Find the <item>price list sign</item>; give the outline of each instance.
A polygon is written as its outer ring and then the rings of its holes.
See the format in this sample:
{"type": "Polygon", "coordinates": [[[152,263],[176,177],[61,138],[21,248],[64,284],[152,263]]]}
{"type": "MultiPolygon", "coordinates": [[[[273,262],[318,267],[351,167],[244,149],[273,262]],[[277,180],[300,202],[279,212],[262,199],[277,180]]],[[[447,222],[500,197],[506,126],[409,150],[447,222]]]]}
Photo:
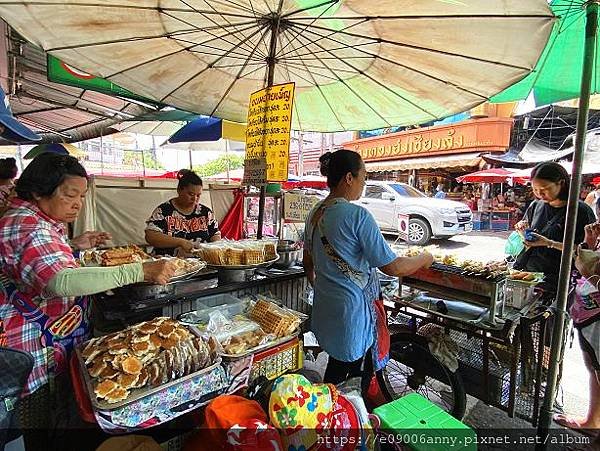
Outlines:
{"type": "Polygon", "coordinates": [[[243,183],[249,185],[260,186],[272,181],[287,181],[288,175],[289,153],[292,109],[295,85],[293,82],[269,87],[254,93],[250,96],[246,134],[246,151],[243,183]]]}

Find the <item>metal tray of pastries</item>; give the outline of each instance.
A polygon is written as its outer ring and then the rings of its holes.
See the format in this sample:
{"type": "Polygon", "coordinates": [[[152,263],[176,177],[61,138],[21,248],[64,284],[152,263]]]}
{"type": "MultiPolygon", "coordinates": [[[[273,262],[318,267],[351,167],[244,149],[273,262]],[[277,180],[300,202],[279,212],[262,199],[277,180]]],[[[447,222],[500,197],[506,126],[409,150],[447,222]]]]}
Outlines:
{"type": "Polygon", "coordinates": [[[99,410],[112,410],[144,397],[150,395],[214,369],[221,361],[216,352],[216,347],[202,338],[182,324],[170,318],[161,317],[153,320],[137,324],[122,331],[87,341],[82,346],[75,348],[84,382],[93,406],[99,410]]]}

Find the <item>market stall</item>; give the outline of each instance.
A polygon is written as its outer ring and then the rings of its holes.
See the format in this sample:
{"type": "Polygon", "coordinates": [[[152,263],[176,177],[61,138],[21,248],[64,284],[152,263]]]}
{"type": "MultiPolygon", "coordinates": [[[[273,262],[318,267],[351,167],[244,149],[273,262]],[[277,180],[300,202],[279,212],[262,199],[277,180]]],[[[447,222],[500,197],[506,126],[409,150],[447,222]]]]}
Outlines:
{"type": "MultiPolygon", "coordinates": [[[[236,391],[261,375],[272,379],[286,372],[299,369],[302,365],[302,346],[299,336],[301,323],[308,317],[299,311],[309,312],[309,306],[302,302],[307,283],[303,269],[297,264],[301,253],[292,243],[272,241],[259,242],[249,241],[219,242],[203,247],[196,258],[180,259],[182,270],[166,285],[134,284],[94,296],[93,318],[96,336],[78,349],[71,363],[71,371],[81,417],[96,423],[107,433],[132,432],[168,422],[205,404],[220,394],[236,391]]],[[[82,256],[82,264],[107,266],[141,258],[147,261],[149,257],[136,245],[99,251],[87,251],[82,256]]]]}
{"type": "MultiPolygon", "coordinates": [[[[407,390],[402,383],[389,381],[401,379],[410,386],[413,379],[426,375],[419,390],[434,392],[429,398],[459,418],[463,415],[466,401],[465,392],[514,416],[522,418],[536,425],[544,392],[545,376],[548,366],[547,328],[552,309],[540,303],[540,294],[534,287],[543,280],[543,274],[513,271],[503,262],[482,263],[473,261],[460,261],[456,256],[440,254],[438,250],[435,262],[430,269],[422,269],[410,276],[401,279],[398,291],[388,289],[388,305],[392,313],[392,327],[398,337],[391,354],[392,361],[385,369],[382,379],[384,391],[391,397],[396,397],[407,390]],[[417,363],[410,349],[422,342],[427,346],[419,351],[421,364],[417,363]],[[433,378],[433,384],[427,382],[427,378],[433,378]]],[[[421,251],[410,248],[409,254],[421,251]]]]}
{"type": "Polygon", "coordinates": [[[501,168],[492,168],[464,175],[455,179],[460,183],[476,184],[480,186],[476,189],[464,188],[465,194],[464,200],[470,203],[473,211],[474,230],[483,230],[506,231],[511,230],[516,222],[521,219],[524,209],[524,200],[518,199],[514,193],[509,196],[504,194],[508,191],[505,187],[512,187],[518,183],[523,183],[521,177],[516,173],[520,171],[501,168]],[[496,185],[497,189],[493,190],[496,185]]]}

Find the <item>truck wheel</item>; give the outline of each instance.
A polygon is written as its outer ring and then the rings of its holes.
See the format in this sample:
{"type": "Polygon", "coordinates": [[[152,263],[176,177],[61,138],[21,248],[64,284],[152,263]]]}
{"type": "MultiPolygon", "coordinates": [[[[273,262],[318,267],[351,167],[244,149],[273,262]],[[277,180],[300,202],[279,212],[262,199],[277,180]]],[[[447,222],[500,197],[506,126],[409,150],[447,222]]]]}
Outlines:
{"type": "Polygon", "coordinates": [[[416,218],[411,218],[409,222],[408,231],[408,243],[414,245],[424,245],[428,243],[431,238],[431,231],[428,223],[422,219],[416,218]]]}

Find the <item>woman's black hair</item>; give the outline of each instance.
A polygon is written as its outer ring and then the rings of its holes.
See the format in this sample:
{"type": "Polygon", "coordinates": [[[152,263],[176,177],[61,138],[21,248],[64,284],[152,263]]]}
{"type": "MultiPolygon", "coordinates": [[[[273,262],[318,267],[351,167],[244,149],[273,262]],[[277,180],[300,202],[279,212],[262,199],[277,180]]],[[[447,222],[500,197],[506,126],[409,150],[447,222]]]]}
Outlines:
{"type": "Polygon", "coordinates": [[[69,177],[79,177],[88,178],[87,172],[75,157],[68,155],[47,152],[41,154],[34,158],[24,170],[17,182],[15,189],[18,197],[23,200],[34,201],[36,196],[43,197],[50,197],[62,183],[69,177]]]}
{"type": "Polygon", "coordinates": [[[554,183],[564,182],[561,190],[558,196],[558,199],[563,200],[567,200],[570,186],[570,177],[566,169],[560,164],[553,162],[543,162],[534,167],[531,174],[531,180],[536,179],[545,180],[554,183]]]}
{"type": "Polygon", "coordinates": [[[13,158],[4,158],[0,160],[0,180],[5,179],[14,179],[17,175],[18,169],[16,164],[16,160],[13,158]]]}
{"type": "Polygon", "coordinates": [[[319,158],[320,164],[320,171],[323,176],[327,177],[327,184],[330,189],[335,188],[346,175],[349,171],[356,178],[363,164],[361,156],[356,152],[345,149],[341,149],[334,152],[327,152],[319,158]]]}
{"type": "Polygon", "coordinates": [[[202,186],[202,180],[194,171],[187,169],[182,169],[178,171],[177,177],[178,179],[178,184],[177,189],[180,190],[185,188],[188,186],[193,185],[198,186],[202,186]]]}

